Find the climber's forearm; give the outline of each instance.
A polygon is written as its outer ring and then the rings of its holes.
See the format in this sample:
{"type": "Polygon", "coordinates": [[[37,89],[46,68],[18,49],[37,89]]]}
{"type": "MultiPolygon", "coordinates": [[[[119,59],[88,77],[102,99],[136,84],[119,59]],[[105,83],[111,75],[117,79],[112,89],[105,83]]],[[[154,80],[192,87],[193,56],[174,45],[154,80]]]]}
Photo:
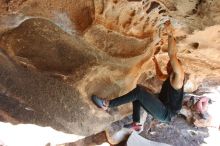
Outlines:
{"type": "Polygon", "coordinates": [[[167,77],[167,75],[166,75],[162,72],[160,67],[155,57],[154,56],[153,60],[155,64],[156,75],[158,76],[160,80],[164,81],[167,77]]]}

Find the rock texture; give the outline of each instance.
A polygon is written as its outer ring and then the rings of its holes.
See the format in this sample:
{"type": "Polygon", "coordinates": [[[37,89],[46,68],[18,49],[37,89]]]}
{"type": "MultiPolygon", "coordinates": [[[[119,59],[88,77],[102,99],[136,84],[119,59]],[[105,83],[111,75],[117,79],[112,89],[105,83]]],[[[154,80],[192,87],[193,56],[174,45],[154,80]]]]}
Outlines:
{"type": "Polygon", "coordinates": [[[56,129],[79,135],[87,136],[102,130],[111,123],[130,113],[130,105],[126,105],[107,113],[100,110],[94,106],[90,99],[91,94],[95,94],[103,98],[111,99],[126,93],[135,87],[137,83],[142,84],[154,92],[158,92],[161,84],[155,76],[154,66],[151,58],[156,52],[160,65],[164,68],[168,59],[167,52],[167,36],[164,26],[170,20],[174,34],[177,38],[178,55],[189,78],[185,86],[186,91],[191,92],[195,91],[201,92],[213,89],[219,85],[220,69],[220,41],[219,8],[220,2],[216,0],[181,1],[169,0],[143,0],[139,1],[131,0],[67,0],[63,1],[55,0],[1,0],[0,5],[0,93],[0,120],[15,123],[32,123],[44,126],[51,126],[56,129]]]}

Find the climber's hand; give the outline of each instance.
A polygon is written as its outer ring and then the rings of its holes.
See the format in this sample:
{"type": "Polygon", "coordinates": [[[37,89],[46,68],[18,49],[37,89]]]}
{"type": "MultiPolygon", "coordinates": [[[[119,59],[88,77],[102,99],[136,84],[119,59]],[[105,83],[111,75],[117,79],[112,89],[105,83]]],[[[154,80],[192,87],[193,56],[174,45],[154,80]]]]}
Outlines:
{"type": "Polygon", "coordinates": [[[167,21],[164,23],[164,27],[166,31],[167,35],[173,35],[173,31],[174,31],[171,23],[169,19],[168,21],[167,21]]]}
{"type": "Polygon", "coordinates": [[[152,60],[156,63],[157,63],[157,60],[155,56],[153,56],[152,60]]]}

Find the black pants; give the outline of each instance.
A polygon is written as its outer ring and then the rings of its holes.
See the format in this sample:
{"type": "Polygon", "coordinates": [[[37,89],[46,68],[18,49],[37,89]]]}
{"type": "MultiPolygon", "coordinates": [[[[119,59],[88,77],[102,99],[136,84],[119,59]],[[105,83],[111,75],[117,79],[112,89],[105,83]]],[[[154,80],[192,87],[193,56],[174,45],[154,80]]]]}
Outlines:
{"type": "Polygon", "coordinates": [[[149,93],[140,87],[138,85],[137,87],[128,93],[120,97],[110,100],[109,107],[114,107],[119,106],[126,103],[132,102],[133,104],[133,121],[136,122],[140,122],[140,108],[141,106],[149,113],[155,118],[159,119],[160,121],[169,122],[174,114],[170,109],[170,108],[166,106],[156,97],[152,94],[149,93]]]}

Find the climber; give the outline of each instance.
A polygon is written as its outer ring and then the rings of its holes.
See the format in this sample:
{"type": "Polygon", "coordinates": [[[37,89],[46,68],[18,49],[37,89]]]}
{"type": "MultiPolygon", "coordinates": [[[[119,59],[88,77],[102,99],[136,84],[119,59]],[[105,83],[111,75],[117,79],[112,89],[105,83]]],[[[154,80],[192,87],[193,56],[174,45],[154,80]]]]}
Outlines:
{"type": "MultiPolygon", "coordinates": [[[[152,58],[155,64],[156,74],[160,80],[164,81],[160,92],[158,98],[154,95],[145,90],[145,89],[138,84],[133,90],[126,94],[120,97],[110,100],[105,100],[100,98],[95,95],[92,95],[92,101],[100,108],[106,110],[109,108],[115,107],[127,103],[132,102],[133,106],[133,122],[130,124],[124,126],[133,129],[137,131],[141,130],[142,125],[140,123],[140,108],[141,106],[149,113],[155,118],[161,121],[165,122],[169,122],[174,115],[176,115],[181,108],[184,94],[183,92],[184,84],[184,72],[180,60],[177,59],[177,54],[176,43],[175,39],[172,35],[168,35],[168,52],[169,60],[167,64],[167,74],[163,74],[155,56],[152,58]]],[[[201,102],[197,104],[198,109],[201,108],[201,102]]]]}
{"type": "Polygon", "coordinates": [[[167,75],[163,74],[161,71],[155,56],[153,59],[156,69],[156,73],[160,79],[164,81],[161,90],[159,94],[159,98],[157,98],[152,94],[143,89],[141,86],[137,85],[137,87],[125,95],[122,96],[109,101],[108,100],[104,100],[94,95],[92,96],[92,100],[97,106],[106,110],[109,108],[118,106],[129,102],[133,102],[133,122],[130,126],[134,129],[138,131],[141,127],[140,123],[140,108],[141,106],[149,113],[155,118],[159,119],[160,121],[169,122],[174,115],[181,109],[182,105],[183,96],[184,72],[180,62],[177,58],[177,54],[176,43],[175,39],[172,35],[168,35],[168,54],[170,59],[167,65],[167,75]]]}

